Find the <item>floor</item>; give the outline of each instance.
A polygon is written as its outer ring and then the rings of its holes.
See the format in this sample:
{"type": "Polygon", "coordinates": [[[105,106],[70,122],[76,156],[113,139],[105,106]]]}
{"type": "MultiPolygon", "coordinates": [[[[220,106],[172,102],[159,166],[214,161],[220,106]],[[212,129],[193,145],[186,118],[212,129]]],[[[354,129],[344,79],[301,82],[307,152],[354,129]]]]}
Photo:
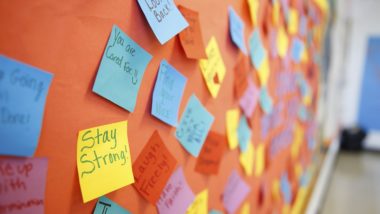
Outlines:
{"type": "Polygon", "coordinates": [[[322,214],[356,214],[361,213],[365,214],[380,213],[380,153],[365,152],[359,153],[354,153],[340,152],[336,160],[336,165],[331,177],[330,183],[328,187],[323,207],[321,211],[322,214]]]}

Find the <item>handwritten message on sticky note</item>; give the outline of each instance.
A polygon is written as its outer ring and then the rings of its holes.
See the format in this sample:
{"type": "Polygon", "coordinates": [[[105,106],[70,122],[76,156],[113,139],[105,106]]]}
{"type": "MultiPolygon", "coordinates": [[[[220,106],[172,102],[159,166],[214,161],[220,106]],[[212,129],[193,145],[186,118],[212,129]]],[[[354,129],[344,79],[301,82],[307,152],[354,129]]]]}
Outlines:
{"type": "Polygon", "coordinates": [[[193,202],[187,210],[186,214],[206,214],[208,211],[208,191],[209,190],[205,189],[196,196],[193,202]]]}
{"type": "Polygon", "coordinates": [[[242,166],[244,170],[247,175],[252,175],[253,170],[254,156],[254,148],[251,142],[249,142],[247,146],[247,148],[245,152],[241,152],[239,158],[240,163],[242,166]]]}
{"type": "Polygon", "coordinates": [[[297,34],[298,32],[298,26],[299,18],[298,11],[296,9],[292,8],[290,10],[289,8],[288,23],[288,30],[289,34],[297,34]]]}
{"type": "Polygon", "coordinates": [[[186,78],[165,60],[161,61],[161,62],[156,82],[153,93],[152,103],[152,107],[151,111],[154,116],[166,123],[173,126],[177,126],[177,122],[179,107],[182,97],[183,93],[186,83],[186,78]]]}
{"type": "Polygon", "coordinates": [[[230,149],[235,149],[238,145],[239,141],[238,134],[239,121],[240,113],[239,109],[231,109],[226,112],[226,128],[228,143],[230,149]]]}
{"type": "Polygon", "coordinates": [[[229,23],[230,35],[235,45],[245,54],[247,54],[247,49],[245,44],[244,33],[244,24],[242,20],[231,6],[228,7],[229,19],[229,23]]]}
{"type": "Polygon", "coordinates": [[[23,156],[33,156],[38,144],[42,123],[45,104],[46,99],[52,78],[52,74],[46,72],[31,66],[4,56],[0,55],[0,118],[0,135],[2,139],[0,145],[0,154],[6,155],[23,156]]]}
{"type": "Polygon", "coordinates": [[[167,1],[159,0],[138,0],[139,5],[145,16],[157,39],[158,39],[161,45],[165,43],[184,29],[189,25],[185,19],[179,11],[173,0],[165,0],[167,1]]]}
{"type": "Polygon", "coordinates": [[[196,171],[200,173],[208,175],[211,174],[217,174],[219,170],[219,166],[224,152],[225,151],[227,146],[226,139],[225,137],[215,132],[211,131],[208,135],[206,141],[203,146],[202,148],[199,156],[196,163],[195,170],[196,171]]]}
{"type": "Polygon", "coordinates": [[[141,195],[152,204],[156,204],[156,203],[160,196],[162,189],[164,188],[167,181],[173,172],[175,168],[177,162],[175,159],[166,147],[162,140],[157,131],[155,131],[150,138],[148,142],[133,164],[133,172],[135,179],[134,186],[141,195]]]}
{"type": "Polygon", "coordinates": [[[260,102],[262,110],[267,114],[270,114],[272,110],[273,106],[273,103],[272,98],[271,98],[267,89],[267,87],[262,87],[260,91],[260,102]]]}
{"type": "Polygon", "coordinates": [[[82,193],[83,201],[86,202],[128,185],[134,182],[129,146],[127,135],[127,121],[122,121],[116,123],[100,126],[80,131],[78,135],[77,146],[77,164],[79,180],[82,193]]]}
{"type": "Polygon", "coordinates": [[[130,112],[134,112],[138,93],[145,70],[152,57],[152,56],[125,34],[121,29],[114,25],[101,61],[93,88],[93,91],[130,112]]]}
{"type": "Polygon", "coordinates": [[[277,43],[278,53],[280,57],[285,58],[287,54],[288,50],[288,47],[289,43],[288,36],[283,26],[279,28],[277,34],[277,43]]]}
{"type": "Polygon", "coordinates": [[[223,204],[228,213],[235,213],[237,209],[243,202],[248,195],[251,190],[250,186],[244,181],[236,171],[237,170],[233,170],[228,180],[223,193],[222,198],[223,204]]]}
{"type": "Polygon", "coordinates": [[[203,77],[210,92],[213,98],[216,98],[217,96],[225,75],[226,71],[226,69],[216,40],[215,37],[212,37],[209,42],[206,48],[207,59],[203,59],[199,60],[199,63],[203,77]]]}
{"type": "Polygon", "coordinates": [[[156,205],[158,210],[160,214],[172,214],[185,213],[190,205],[191,205],[195,198],[194,194],[190,188],[185,178],[182,167],[179,167],[171,176],[162,192],[159,200],[156,205]]]}
{"type": "Polygon", "coordinates": [[[261,176],[263,173],[265,166],[265,148],[263,143],[261,143],[257,146],[256,150],[256,153],[255,158],[256,156],[255,165],[255,176],[261,176]]]}
{"type": "Polygon", "coordinates": [[[194,59],[208,58],[207,57],[204,45],[198,12],[192,10],[180,5],[178,8],[185,18],[189,24],[189,26],[179,33],[179,36],[181,44],[185,52],[187,58],[194,59]]]}
{"type": "Polygon", "coordinates": [[[248,58],[243,55],[241,55],[234,68],[234,92],[235,98],[240,99],[241,97],[245,92],[248,86],[247,78],[249,69],[248,60],[248,58]]]}
{"type": "Polygon", "coordinates": [[[99,198],[96,204],[95,210],[94,210],[93,214],[111,214],[115,213],[120,214],[130,214],[130,212],[126,210],[116,203],[104,196],[103,196],[99,198]]]}
{"type": "Polygon", "coordinates": [[[251,17],[252,24],[255,26],[258,24],[258,14],[259,10],[260,2],[259,0],[246,0],[248,1],[249,9],[251,17]]]}
{"type": "Polygon", "coordinates": [[[190,97],[184,112],[182,115],[179,126],[177,127],[176,134],[177,139],[188,152],[193,156],[198,157],[200,151],[203,145],[209,131],[214,120],[214,118],[201,103],[194,94],[190,97]]]}
{"type": "Polygon", "coordinates": [[[251,130],[248,124],[246,117],[242,116],[240,119],[238,129],[238,133],[239,147],[242,152],[246,151],[247,147],[251,137],[251,130]]]}
{"type": "Polygon", "coordinates": [[[256,87],[251,78],[248,78],[248,87],[243,95],[240,99],[239,104],[243,111],[245,116],[249,118],[252,116],[255,108],[256,107],[259,96],[259,89],[256,87]]]}
{"type": "Polygon", "coordinates": [[[256,29],[255,29],[249,40],[250,48],[250,55],[252,64],[254,65],[256,69],[259,69],[266,56],[266,51],[263,45],[261,40],[259,31],[256,29]]]}
{"type": "Polygon", "coordinates": [[[296,63],[300,63],[302,54],[304,50],[304,45],[303,41],[298,38],[293,38],[292,45],[291,54],[292,58],[296,63]]]}
{"type": "Polygon", "coordinates": [[[12,213],[16,214],[31,213],[44,213],[46,179],[48,162],[46,158],[5,158],[0,160],[0,213],[12,213]]]}

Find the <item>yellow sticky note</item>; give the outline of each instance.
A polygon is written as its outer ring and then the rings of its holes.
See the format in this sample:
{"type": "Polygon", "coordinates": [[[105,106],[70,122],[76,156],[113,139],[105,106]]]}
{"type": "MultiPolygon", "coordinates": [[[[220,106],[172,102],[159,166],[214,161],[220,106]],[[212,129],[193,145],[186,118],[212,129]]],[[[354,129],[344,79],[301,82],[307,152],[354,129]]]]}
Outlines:
{"type": "Polygon", "coordinates": [[[250,214],[250,206],[249,202],[245,202],[243,205],[240,213],[243,214],[250,214]]]}
{"type": "Polygon", "coordinates": [[[199,63],[201,70],[203,76],[207,86],[213,98],[216,98],[217,96],[225,75],[226,71],[226,69],[216,40],[215,37],[212,37],[209,42],[206,48],[207,59],[203,59],[199,60],[199,63]]]}
{"type": "Polygon", "coordinates": [[[279,179],[275,179],[272,184],[272,196],[275,201],[279,201],[281,199],[280,190],[280,183],[279,179]]]}
{"type": "Polygon", "coordinates": [[[260,143],[256,150],[256,162],[255,175],[257,176],[261,176],[264,170],[265,164],[265,151],[264,144],[262,143],[260,143]]]}
{"type": "Polygon", "coordinates": [[[248,0],[249,9],[251,17],[251,20],[253,25],[256,26],[258,21],[257,19],[259,10],[259,0],[248,0]]]}
{"type": "Polygon", "coordinates": [[[302,127],[297,123],[295,125],[293,134],[294,134],[293,142],[291,146],[291,157],[294,159],[298,156],[301,144],[302,144],[303,139],[304,135],[302,127]]]}
{"type": "Polygon", "coordinates": [[[235,108],[237,109],[232,109],[227,111],[226,114],[226,130],[227,134],[228,142],[229,147],[231,150],[236,148],[238,145],[238,134],[237,129],[238,131],[240,113],[239,109],[235,108]]]}
{"type": "Polygon", "coordinates": [[[307,48],[304,48],[301,54],[301,62],[306,63],[309,61],[308,55],[307,52],[307,48]]]}
{"type": "Polygon", "coordinates": [[[278,53],[280,57],[285,58],[288,50],[289,40],[288,41],[288,36],[284,28],[285,27],[280,27],[277,34],[277,45],[278,53]]]}
{"type": "Polygon", "coordinates": [[[295,167],[295,174],[298,179],[302,176],[303,172],[303,168],[301,164],[299,163],[297,163],[295,167]]]}
{"type": "Polygon", "coordinates": [[[127,121],[123,121],[101,126],[80,131],[77,140],[77,166],[80,185],[82,193],[83,201],[86,202],[128,185],[134,183],[130,153],[127,135],[127,121]]]}
{"type": "Polygon", "coordinates": [[[282,212],[280,213],[285,214],[289,214],[291,212],[291,208],[290,205],[286,204],[282,207],[282,212]]]}
{"type": "Polygon", "coordinates": [[[292,8],[289,10],[288,21],[288,32],[293,35],[298,33],[298,26],[299,18],[298,11],[296,9],[292,8]]]}
{"type": "Polygon", "coordinates": [[[254,148],[251,142],[249,142],[248,145],[247,150],[244,152],[240,153],[239,159],[242,166],[244,170],[247,175],[252,175],[253,170],[254,156],[254,148]]]}
{"type": "Polygon", "coordinates": [[[258,70],[258,74],[261,85],[262,86],[263,86],[267,85],[268,79],[269,81],[270,70],[268,57],[265,57],[263,62],[258,70]]]}
{"type": "Polygon", "coordinates": [[[273,23],[276,27],[279,23],[280,13],[280,5],[279,0],[274,0],[273,2],[272,15],[273,23]]]}
{"type": "Polygon", "coordinates": [[[208,212],[208,189],[204,190],[197,195],[192,203],[187,210],[186,214],[203,214],[201,213],[207,214],[208,212]]]}

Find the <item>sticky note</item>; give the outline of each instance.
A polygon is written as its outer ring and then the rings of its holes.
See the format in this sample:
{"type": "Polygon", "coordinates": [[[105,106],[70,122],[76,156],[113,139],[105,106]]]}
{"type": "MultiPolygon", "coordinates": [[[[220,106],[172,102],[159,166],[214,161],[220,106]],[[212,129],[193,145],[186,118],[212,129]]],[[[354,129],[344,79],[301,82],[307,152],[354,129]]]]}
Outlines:
{"type": "Polygon", "coordinates": [[[176,138],[189,153],[195,157],[198,157],[200,150],[203,145],[209,131],[214,120],[214,118],[201,103],[194,94],[190,97],[184,112],[182,115],[179,126],[178,126],[175,134],[176,138]]]}
{"type": "Polygon", "coordinates": [[[159,1],[154,1],[138,0],[139,5],[145,16],[157,39],[159,40],[160,44],[165,44],[169,40],[180,32],[184,29],[189,25],[185,18],[182,15],[175,4],[173,0],[159,1]]]}
{"type": "Polygon", "coordinates": [[[162,60],[160,66],[155,85],[153,93],[152,103],[152,107],[151,111],[154,116],[166,123],[172,126],[177,126],[177,121],[179,108],[183,93],[186,83],[186,78],[165,60],[162,60]]]}
{"type": "Polygon", "coordinates": [[[272,110],[273,104],[272,98],[270,96],[268,91],[266,87],[262,87],[260,91],[260,104],[262,109],[266,114],[270,114],[272,110]]]}
{"type": "Polygon", "coordinates": [[[239,104],[243,111],[245,116],[249,118],[252,117],[254,110],[257,104],[257,102],[259,95],[259,89],[256,87],[251,78],[248,78],[248,86],[245,92],[242,96],[239,101],[239,104]]]}
{"type": "Polygon", "coordinates": [[[304,142],[304,133],[302,127],[302,126],[297,123],[294,124],[293,135],[293,141],[291,145],[291,155],[292,159],[296,159],[298,157],[300,149],[301,144],[304,142]]]}
{"type": "Polygon", "coordinates": [[[268,82],[270,74],[270,72],[269,61],[267,57],[263,60],[263,62],[260,67],[260,68],[257,69],[258,74],[261,86],[266,86],[268,82]]]}
{"type": "Polygon", "coordinates": [[[250,186],[244,181],[236,171],[234,169],[229,177],[222,196],[222,201],[225,208],[228,213],[235,213],[236,211],[243,202],[248,195],[251,190],[250,186]]]}
{"type": "Polygon", "coordinates": [[[46,179],[48,162],[47,158],[1,158],[0,163],[0,213],[7,213],[18,214],[29,213],[44,213],[46,179]]]}
{"type": "Polygon", "coordinates": [[[279,21],[280,15],[280,5],[279,0],[275,0],[273,1],[272,2],[272,15],[273,25],[276,26],[279,24],[280,20],[279,21]]]}
{"type": "Polygon", "coordinates": [[[0,55],[0,114],[1,118],[0,123],[0,135],[2,139],[0,145],[0,154],[4,155],[25,156],[33,156],[37,147],[41,130],[46,99],[53,75],[39,69],[4,56],[0,55]]]}
{"type": "Polygon", "coordinates": [[[209,190],[205,189],[196,196],[193,202],[189,207],[187,210],[186,214],[206,214],[208,211],[208,191],[209,190]]]}
{"type": "Polygon", "coordinates": [[[182,167],[179,167],[171,176],[162,192],[159,200],[156,205],[159,213],[162,214],[172,214],[185,213],[190,205],[191,205],[195,198],[194,194],[190,188],[185,178],[182,167]]]}
{"type": "Polygon", "coordinates": [[[224,212],[217,210],[213,209],[209,211],[208,214],[221,214],[224,212]]]}
{"type": "Polygon", "coordinates": [[[298,33],[298,24],[299,20],[298,11],[296,9],[292,8],[290,10],[289,8],[288,23],[288,32],[293,35],[298,33]]]}
{"type": "Polygon", "coordinates": [[[280,57],[285,58],[287,54],[288,48],[289,43],[288,36],[283,26],[278,29],[277,36],[277,43],[278,53],[280,57]]]}
{"type": "Polygon", "coordinates": [[[185,18],[189,24],[189,26],[179,33],[179,36],[181,44],[185,52],[187,58],[194,59],[196,59],[207,58],[204,43],[202,38],[202,34],[201,27],[198,12],[192,10],[180,5],[178,8],[185,18]]]}
{"type": "Polygon", "coordinates": [[[256,69],[260,68],[263,61],[266,56],[266,51],[264,47],[260,38],[260,34],[258,30],[256,28],[249,39],[250,49],[250,55],[252,64],[254,65],[256,69]]]}
{"type": "Polygon", "coordinates": [[[289,0],[280,0],[281,6],[285,19],[287,20],[289,15],[289,0]]]}
{"type": "Polygon", "coordinates": [[[272,191],[272,197],[274,200],[274,201],[278,202],[280,199],[281,198],[280,193],[280,181],[277,179],[275,179],[272,183],[272,187],[271,191],[272,189],[271,193],[272,191]]]}
{"type": "Polygon", "coordinates": [[[301,56],[304,50],[304,45],[303,41],[297,38],[293,38],[292,45],[291,54],[292,58],[296,63],[300,63],[301,59],[301,56]]]}
{"type": "Polygon", "coordinates": [[[120,122],[114,123],[87,129],[79,132],[77,143],[77,164],[79,180],[82,193],[83,201],[86,202],[128,185],[134,182],[129,146],[127,135],[127,121],[122,121],[120,122]]]}
{"type": "Polygon", "coordinates": [[[307,17],[305,16],[301,16],[299,26],[300,24],[299,29],[301,37],[302,36],[306,36],[307,34],[307,17]]]}
{"type": "Polygon", "coordinates": [[[226,71],[226,69],[216,40],[215,37],[212,37],[209,42],[206,48],[207,59],[203,59],[199,60],[199,63],[203,77],[206,83],[207,87],[213,98],[216,98],[217,96],[225,75],[226,71]]]}
{"type": "Polygon", "coordinates": [[[226,149],[227,145],[225,137],[220,134],[216,133],[217,132],[210,131],[202,148],[196,162],[195,171],[196,171],[200,173],[208,175],[211,174],[218,174],[220,163],[223,156],[223,154],[226,149]]]}
{"type": "Polygon", "coordinates": [[[248,2],[249,9],[251,17],[252,24],[255,26],[257,26],[258,22],[259,4],[259,0],[247,0],[248,2]]]}
{"type": "Polygon", "coordinates": [[[290,204],[292,200],[292,196],[291,187],[289,182],[287,173],[285,173],[281,176],[280,187],[281,185],[281,190],[284,202],[287,204],[290,204]]]}
{"type": "Polygon", "coordinates": [[[269,34],[270,50],[271,57],[277,57],[278,53],[277,46],[277,30],[276,30],[272,28],[271,30],[270,28],[269,34]]]}
{"type": "Polygon", "coordinates": [[[252,175],[253,170],[254,156],[254,148],[251,142],[249,142],[247,146],[247,147],[246,151],[240,153],[239,159],[240,163],[242,166],[244,170],[247,175],[252,175]]]}
{"type": "Polygon", "coordinates": [[[116,203],[104,196],[103,196],[99,198],[96,204],[95,210],[94,210],[93,214],[114,214],[112,213],[119,214],[130,214],[130,212],[126,210],[116,203]]]}
{"type": "Polygon", "coordinates": [[[248,86],[247,77],[248,76],[247,74],[249,70],[248,59],[248,58],[243,55],[241,55],[241,56],[236,63],[234,69],[234,92],[235,98],[240,99],[241,97],[245,92],[248,86]]]}
{"type": "Polygon", "coordinates": [[[245,202],[242,207],[241,210],[240,214],[250,214],[250,206],[249,202],[245,202]]]}
{"type": "Polygon", "coordinates": [[[238,145],[239,141],[238,134],[239,121],[240,113],[239,109],[231,109],[226,112],[226,130],[229,148],[231,149],[235,149],[238,145]]]}
{"type": "Polygon", "coordinates": [[[229,23],[230,35],[235,45],[245,54],[247,54],[247,49],[245,44],[244,33],[244,24],[242,20],[231,6],[228,7],[229,19],[229,23]]]}
{"type": "Polygon", "coordinates": [[[242,152],[246,151],[249,142],[251,137],[251,130],[248,124],[247,120],[243,115],[240,119],[238,129],[238,135],[239,147],[242,152]]]}
{"type": "Polygon", "coordinates": [[[130,112],[134,112],[138,93],[145,70],[152,57],[152,56],[125,34],[121,29],[114,25],[101,61],[93,88],[93,92],[96,93],[130,112]]]}
{"type": "Polygon", "coordinates": [[[170,177],[174,170],[177,163],[176,159],[172,155],[166,147],[157,131],[155,131],[150,138],[148,142],[133,164],[133,172],[135,180],[134,186],[141,195],[152,204],[156,204],[156,203],[160,196],[161,192],[165,186],[167,181],[170,177]]]}
{"type": "Polygon", "coordinates": [[[256,153],[255,158],[256,156],[255,163],[255,176],[261,176],[263,173],[265,166],[265,148],[263,143],[261,143],[257,146],[256,151],[256,153]]]}

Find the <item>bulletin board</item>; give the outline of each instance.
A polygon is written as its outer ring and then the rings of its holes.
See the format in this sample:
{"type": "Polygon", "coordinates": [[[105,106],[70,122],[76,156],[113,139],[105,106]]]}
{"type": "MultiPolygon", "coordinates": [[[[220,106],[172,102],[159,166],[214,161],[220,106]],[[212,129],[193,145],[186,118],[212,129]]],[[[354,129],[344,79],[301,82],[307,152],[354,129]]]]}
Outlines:
{"type": "MultiPolygon", "coordinates": [[[[223,155],[218,175],[205,176],[194,171],[196,159],[184,150],[175,137],[175,128],[162,122],[151,115],[152,94],[160,62],[165,59],[188,79],[179,110],[179,119],[190,96],[194,93],[215,119],[211,130],[226,136],[225,114],[227,110],[240,107],[234,92],[235,66],[243,54],[232,42],[229,32],[228,13],[228,6],[232,6],[242,19],[245,25],[245,38],[247,42],[254,29],[260,29],[264,45],[269,51],[269,32],[272,27],[272,1],[261,0],[258,12],[258,22],[256,26],[252,24],[248,1],[244,0],[195,0],[191,1],[175,0],[176,5],[182,5],[199,13],[203,41],[206,46],[212,36],[216,37],[227,71],[217,98],[212,98],[203,79],[197,60],[187,58],[177,36],[163,45],[158,42],[147,22],[137,2],[130,0],[98,1],[70,0],[64,2],[47,0],[29,1],[15,0],[11,1],[0,1],[0,53],[55,74],[47,98],[41,134],[35,157],[48,157],[48,163],[45,205],[45,213],[92,213],[96,200],[83,204],[79,182],[76,161],[77,137],[80,130],[124,120],[128,120],[128,137],[132,160],[135,160],[154,131],[158,131],[168,149],[177,160],[179,166],[183,167],[186,179],[195,195],[205,189],[209,191],[208,208],[213,209],[224,210],[221,198],[227,179],[234,168],[252,188],[246,200],[250,205],[251,213],[269,213],[283,210],[284,200],[275,198],[272,193],[272,183],[285,172],[288,174],[294,196],[290,208],[295,202],[299,186],[300,174],[306,172],[312,160],[314,150],[309,149],[306,135],[301,139],[300,154],[295,158],[291,158],[291,144],[284,147],[274,156],[269,155],[273,141],[288,125],[287,102],[292,99],[300,100],[300,92],[296,90],[282,98],[276,97],[279,81],[279,74],[283,69],[283,59],[276,57],[270,59],[270,73],[268,88],[275,106],[282,102],[284,107],[280,114],[282,119],[280,125],[270,130],[266,136],[262,136],[262,119],[265,114],[258,104],[249,122],[253,132],[251,141],[255,146],[265,144],[265,170],[262,176],[247,176],[239,163],[239,149],[226,150],[223,155]],[[117,25],[125,33],[153,56],[145,72],[138,95],[135,111],[131,113],[96,94],[92,90],[100,62],[113,25],[117,25]]],[[[306,14],[315,13],[316,20],[308,19],[308,30],[314,34],[308,47],[309,63],[294,64],[290,62],[291,70],[301,70],[313,89],[312,99],[308,108],[312,119],[306,122],[297,120],[301,127],[305,129],[314,121],[318,95],[319,67],[312,57],[320,50],[323,27],[323,12],[318,1],[304,1],[290,0],[287,5],[298,8],[306,14]]],[[[131,184],[106,196],[133,213],[157,213],[156,207],[143,199],[131,184]]],[[[256,71],[250,62],[249,71],[255,84],[261,86],[256,71]]],[[[286,27],[286,21],[281,12],[280,21],[286,27]]]]}

